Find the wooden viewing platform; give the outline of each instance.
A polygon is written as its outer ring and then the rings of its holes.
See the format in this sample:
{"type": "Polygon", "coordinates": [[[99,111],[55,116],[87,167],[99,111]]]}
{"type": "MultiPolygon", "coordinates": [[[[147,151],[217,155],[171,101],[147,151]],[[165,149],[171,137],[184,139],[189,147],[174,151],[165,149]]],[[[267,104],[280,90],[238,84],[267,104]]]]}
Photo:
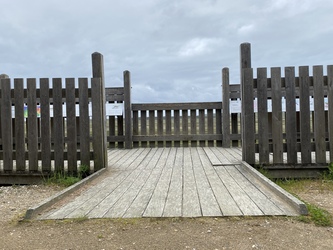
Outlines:
{"type": "Polygon", "coordinates": [[[109,151],[109,168],[93,181],[66,198],[59,204],[52,207],[38,215],[37,219],[91,218],[128,218],[151,217],[157,218],[162,217],[198,217],[207,216],[211,217],[230,216],[297,215],[306,212],[305,205],[278,187],[242,161],[240,148],[196,147],[193,148],[141,148],[128,150],[116,149],[109,151]]]}

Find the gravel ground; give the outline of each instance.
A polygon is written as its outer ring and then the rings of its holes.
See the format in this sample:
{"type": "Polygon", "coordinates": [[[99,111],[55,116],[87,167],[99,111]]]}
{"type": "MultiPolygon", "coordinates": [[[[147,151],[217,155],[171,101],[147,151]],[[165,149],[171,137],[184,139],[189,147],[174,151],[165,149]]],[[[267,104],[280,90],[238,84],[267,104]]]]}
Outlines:
{"type": "MultiPolygon", "coordinates": [[[[188,249],[192,250],[207,249],[211,250],[234,249],[321,249],[332,249],[333,243],[333,227],[319,227],[312,224],[306,224],[290,217],[246,217],[182,219],[178,218],[166,219],[88,220],[84,218],[77,220],[18,222],[28,208],[34,206],[63,189],[56,186],[26,186],[0,187],[0,249],[35,249],[152,249],[188,249]]],[[[304,188],[295,192],[300,198],[324,208],[333,214],[333,191],[320,181],[314,181],[304,188]]]]}

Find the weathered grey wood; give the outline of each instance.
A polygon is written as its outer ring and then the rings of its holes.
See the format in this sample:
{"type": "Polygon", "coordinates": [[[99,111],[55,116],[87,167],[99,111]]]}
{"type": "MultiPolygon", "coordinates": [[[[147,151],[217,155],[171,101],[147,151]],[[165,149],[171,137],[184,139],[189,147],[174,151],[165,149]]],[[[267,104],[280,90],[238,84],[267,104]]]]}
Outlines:
{"type": "MultiPolygon", "coordinates": [[[[222,131],[222,110],[220,109],[216,109],[215,117],[216,121],[215,119],[216,128],[215,126],[216,130],[215,133],[219,135],[222,135],[222,139],[223,138],[222,131]]],[[[216,146],[218,147],[222,147],[222,140],[216,140],[216,146]]]]}
{"type": "Polygon", "coordinates": [[[182,216],[187,217],[198,217],[202,215],[201,210],[200,203],[198,195],[197,187],[194,173],[193,164],[192,158],[190,152],[190,148],[183,148],[184,152],[184,156],[183,177],[184,182],[183,187],[183,197],[182,216]]]}
{"type": "Polygon", "coordinates": [[[265,68],[258,68],[257,71],[257,77],[258,85],[257,83],[258,101],[258,131],[259,143],[258,141],[259,147],[259,160],[261,164],[265,164],[269,163],[269,152],[268,129],[268,123],[267,96],[267,69],[265,68]]]}
{"type": "MultiPolygon", "coordinates": [[[[180,135],[180,110],[174,110],[174,134],[176,135],[180,135]]],[[[180,145],[180,141],[174,141],[174,145],[175,147],[179,147],[180,145]]]]}
{"type": "Polygon", "coordinates": [[[137,104],[133,103],[132,106],[132,110],[175,110],[204,109],[222,109],[222,103],[220,102],[194,102],[192,103],[151,103],[137,104]]]}
{"type": "Polygon", "coordinates": [[[222,135],[220,134],[206,134],[202,135],[198,134],[193,134],[195,135],[189,134],[191,135],[168,135],[142,136],[133,136],[133,141],[147,141],[151,142],[167,140],[170,141],[174,141],[181,140],[186,141],[190,140],[190,141],[205,140],[222,140],[222,135]]]}
{"type": "Polygon", "coordinates": [[[209,159],[212,166],[218,166],[223,165],[219,159],[214,153],[215,152],[212,152],[211,148],[207,147],[208,148],[204,148],[204,150],[208,158],[209,159]]]}
{"type": "Polygon", "coordinates": [[[329,144],[330,158],[330,162],[333,162],[333,65],[328,65],[327,68],[328,88],[328,122],[329,140],[329,144]]]}
{"type": "MultiPolygon", "coordinates": [[[[140,113],[141,117],[140,121],[141,125],[141,130],[140,134],[143,136],[147,135],[147,111],[141,111],[140,113]]],[[[142,147],[146,147],[147,146],[147,142],[143,141],[142,140],[141,145],[142,147]]]]}
{"type": "MultiPolygon", "coordinates": [[[[138,111],[133,111],[133,135],[139,135],[139,118],[138,111]]],[[[135,148],[139,147],[139,142],[133,142],[133,147],[135,148]]]]}
{"type": "MultiPolygon", "coordinates": [[[[207,133],[209,134],[213,134],[214,132],[214,120],[213,111],[212,109],[208,109],[207,112],[207,133]]],[[[212,141],[208,140],[207,145],[211,147],[214,146],[214,141],[212,141]]],[[[205,134],[205,131],[204,132],[205,134]]]]}
{"type": "Polygon", "coordinates": [[[75,79],[73,78],[66,78],[66,110],[67,144],[67,148],[68,160],[67,158],[68,164],[68,172],[73,173],[77,172],[77,134],[76,119],[75,96],[75,79]]]}
{"type": "Polygon", "coordinates": [[[64,170],[64,128],[63,117],[62,94],[62,79],[60,78],[55,78],[52,80],[53,84],[53,113],[54,125],[53,129],[54,151],[54,159],[55,171],[59,172],[63,172],[64,170]]]}
{"type": "Polygon", "coordinates": [[[130,72],[128,71],[124,71],[124,99],[125,119],[125,148],[128,149],[132,148],[132,119],[131,100],[131,83],[130,72]]]}
{"type": "Polygon", "coordinates": [[[12,112],[11,107],[12,109],[11,92],[11,81],[8,77],[4,79],[0,79],[1,87],[1,117],[2,137],[3,159],[3,169],[5,172],[9,171],[13,171],[13,149],[12,126],[12,112]]]}
{"type": "MultiPolygon", "coordinates": [[[[171,125],[171,112],[172,111],[168,110],[166,111],[165,112],[165,133],[166,135],[170,135],[172,134],[171,125]]],[[[172,146],[172,142],[170,141],[166,141],[166,147],[170,147],[172,146]]]]}
{"type": "Polygon", "coordinates": [[[273,151],[273,162],[277,164],[279,163],[283,163],[283,146],[282,123],[282,105],[281,82],[281,68],[276,67],[271,68],[271,72],[272,94],[272,129],[273,151]]]}
{"type": "Polygon", "coordinates": [[[51,170],[51,138],[50,115],[50,99],[49,94],[50,90],[49,85],[49,79],[47,78],[43,78],[41,79],[40,80],[40,97],[41,119],[41,140],[42,162],[42,171],[50,172],[51,170]]]}
{"type": "Polygon", "coordinates": [[[255,164],[255,158],[254,123],[254,118],[253,95],[253,70],[248,68],[244,68],[242,74],[243,78],[242,79],[242,140],[243,160],[250,164],[255,164]]]}
{"type": "Polygon", "coordinates": [[[90,125],[89,110],[88,89],[88,79],[86,78],[79,78],[79,100],[80,98],[79,106],[80,124],[79,128],[80,132],[80,161],[81,165],[90,166],[90,125]]]}
{"type": "Polygon", "coordinates": [[[314,118],[313,116],[314,124],[315,149],[316,153],[316,163],[321,164],[326,164],[326,155],[325,130],[326,132],[325,123],[324,95],[323,86],[324,85],[323,78],[323,66],[313,66],[313,74],[314,96],[314,118]]]}
{"type": "MultiPolygon", "coordinates": [[[[163,112],[162,110],[158,110],[157,113],[157,134],[162,135],[164,134],[164,130],[163,121],[164,120],[163,116],[163,112]]],[[[164,144],[163,140],[159,141],[158,142],[158,147],[163,147],[164,145],[164,144]]]]}
{"type": "MultiPolygon", "coordinates": [[[[124,121],[123,116],[118,116],[117,119],[117,127],[118,135],[120,136],[124,136],[124,121]]],[[[124,148],[124,141],[120,141],[119,143],[118,141],[118,147],[120,148],[124,148]]]]}
{"type": "Polygon", "coordinates": [[[297,140],[297,128],[296,115],[296,111],[295,80],[295,67],[285,67],[285,77],[286,99],[286,131],[287,154],[287,161],[289,164],[293,164],[297,163],[297,152],[296,148],[297,140]]]}
{"type": "MultiPolygon", "coordinates": [[[[155,135],[155,111],[153,110],[149,110],[149,135],[155,135]]],[[[155,142],[150,141],[149,144],[150,147],[155,147],[155,142]]]]}
{"type": "MultiPolygon", "coordinates": [[[[203,135],[204,133],[205,135],[205,128],[206,130],[205,123],[205,110],[201,109],[199,109],[199,134],[203,135]]],[[[199,142],[199,146],[202,147],[206,145],[206,142],[202,140],[200,141],[199,142]]]]}
{"type": "Polygon", "coordinates": [[[101,89],[102,83],[100,78],[93,78],[91,81],[92,103],[92,129],[93,139],[94,161],[94,167],[95,171],[106,167],[106,162],[104,156],[104,150],[106,150],[106,146],[103,139],[104,135],[104,123],[103,112],[102,105],[103,107],[102,91],[101,89]]]}
{"type": "Polygon", "coordinates": [[[14,87],[15,117],[15,148],[16,152],[15,156],[16,164],[16,171],[25,171],[26,166],[25,155],[25,129],[24,106],[24,96],[23,79],[14,79],[14,87]]]}
{"type": "Polygon", "coordinates": [[[251,44],[249,43],[242,43],[240,46],[240,68],[242,73],[242,69],[249,68],[251,68],[251,44]]]}
{"type": "Polygon", "coordinates": [[[303,164],[311,164],[311,149],[310,145],[311,140],[310,135],[310,114],[309,91],[309,66],[300,66],[299,69],[299,75],[300,97],[300,125],[301,155],[303,164]]]}
{"type": "MultiPolygon", "coordinates": [[[[116,121],[115,116],[110,116],[108,117],[109,125],[109,136],[111,137],[116,135],[116,121]]],[[[114,141],[112,141],[108,140],[109,144],[110,149],[111,148],[115,148],[116,146],[114,141]]]]}
{"type": "MultiPolygon", "coordinates": [[[[188,135],[189,131],[188,130],[188,110],[184,109],[182,111],[182,134],[184,135],[188,135]]],[[[188,142],[187,140],[183,140],[182,143],[183,147],[188,147],[188,142]]]]}
{"type": "MultiPolygon", "coordinates": [[[[191,109],[190,112],[190,127],[191,131],[190,129],[192,135],[198,134],[197,133],[197,118],[196,111],[195,109],[191,109]]],[[[191,147],[196,147],[197,145],[197,141],[192,140],[191,143],[191,147]]]]}
{"type": "Polygon", "coordinates": [[[36,95],[36,79],[30,78],[28,79],[27,80],[27,92],[28,114],[28,145],[29,167],[29,171],[34,171],[32,172],[38,171],[38,141],[37,120],[37,115],[36,108],[37,110],[36,95]]]}
{"type": "Polygon", "coordinates": [[[229,106],[230,98],[230,89],[229,84],[230,86],[229,79],[229,68],[223,68],[222,71],[222,98],[223,96],[222,103],[223,106],[222,111],[223,111],[222,116],[222,129],[223,139],[222,146],[225,147],[230,147],[230,104],[229,106]]]}

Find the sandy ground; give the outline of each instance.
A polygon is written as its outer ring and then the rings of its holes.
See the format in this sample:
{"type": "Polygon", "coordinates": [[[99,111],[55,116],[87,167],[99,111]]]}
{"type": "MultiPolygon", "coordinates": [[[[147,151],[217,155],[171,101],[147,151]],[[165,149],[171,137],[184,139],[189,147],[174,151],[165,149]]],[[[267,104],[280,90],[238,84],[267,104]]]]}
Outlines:
{"type": "MultiPolygon", "coordinates": [[[[0,187],[0,249],[192,249],[274,249],[333,249],[333,227],[320,227],[313,224],[307,224],[290,217],[246,217],[212,218],[181,219],[177,218],[169,219],[146,219],[88,220],[84,218],[75,220],[49,221],[40,221],[18,222],[24,214],[26,209],[41,202],[62,189],[56,186],[42,186],[26,186],[0,187]]],[[[311,181],[295,193],[302,199],[325,209],[333,215],[333,189],[321,181],[311,181]]]]}

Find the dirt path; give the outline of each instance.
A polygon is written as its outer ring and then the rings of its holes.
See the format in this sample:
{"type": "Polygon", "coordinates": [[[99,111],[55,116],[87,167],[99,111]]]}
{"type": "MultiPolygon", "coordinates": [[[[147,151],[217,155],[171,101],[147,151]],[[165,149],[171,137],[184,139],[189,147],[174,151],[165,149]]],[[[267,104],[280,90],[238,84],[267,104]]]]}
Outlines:
{"type": "MultiPolygon", "coordinates": [[[[333,243],[333,227],[319,227],[312,224],[307,224],[298,221],[294,218],[277,217],[231,218],[164,219],[94,220],[79,219],[72,221],[47,221],[17,222],[27,208],[38,203],[61,189],[59,187],[35,186],[29,187],[0,188],[0,249],[192,249],[273,249],[332,249],[333,243]]],[[[333,215],[333,190],[329,189],[319,181],[314,181],[305,188],[296,192],[300,198],[329,210],[333,215]]]]}

